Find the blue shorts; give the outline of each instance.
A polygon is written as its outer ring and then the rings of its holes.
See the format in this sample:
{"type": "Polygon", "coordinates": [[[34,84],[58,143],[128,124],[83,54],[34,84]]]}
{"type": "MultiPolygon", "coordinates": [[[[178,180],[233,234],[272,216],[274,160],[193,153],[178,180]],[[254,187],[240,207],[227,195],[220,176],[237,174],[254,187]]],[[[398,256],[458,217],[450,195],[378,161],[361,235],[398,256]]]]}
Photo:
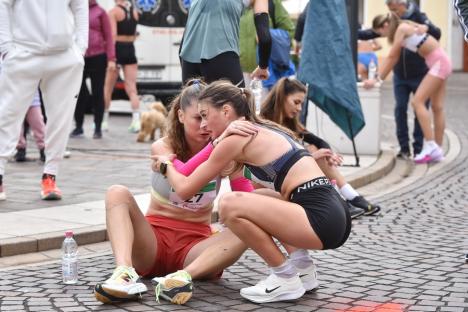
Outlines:
{"type": "Polygon", "coordinates": [[[369,64],[371,60],[374,60],[374,62],[377,66],[378,63],[378,60],[376,54],[373,52],[359,52],[358,55],[358,62],[362,64],[368,69],[369,64]]]}

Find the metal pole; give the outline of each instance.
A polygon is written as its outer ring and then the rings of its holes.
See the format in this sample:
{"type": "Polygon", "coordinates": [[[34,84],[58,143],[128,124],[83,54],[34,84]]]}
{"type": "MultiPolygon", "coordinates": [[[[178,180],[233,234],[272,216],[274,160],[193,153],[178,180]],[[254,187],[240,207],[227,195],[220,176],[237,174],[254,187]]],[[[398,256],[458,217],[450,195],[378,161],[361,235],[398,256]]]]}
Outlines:
{"type": "Polygon", "coordinates": [[[358,14],[358,0],[346,0],[346,6],[347,10],[348,20],[350,31],[350,43],[351,47],[354,66],[356,73],[356,79],[357,77],[357,39],[358,41],[357,32],[359,27],[358,14]]]}
{"type": "MultiPolygon", "coordinates": [[[[359,26],[358,17],[358,0],[346,0],[346,4],[350,34],[350,43],[352,52],[352,56],[354,65],[356,81],[357,81],[357,31],[359,26]]],[[[358,167],[360,166],[360,161],[359,157],[357,153],[355,141],[354,136],[352,129],[350,116],[348,114],[348,123],[351,134],[351,139],[356,162],[355,166],[358,167]]]]}

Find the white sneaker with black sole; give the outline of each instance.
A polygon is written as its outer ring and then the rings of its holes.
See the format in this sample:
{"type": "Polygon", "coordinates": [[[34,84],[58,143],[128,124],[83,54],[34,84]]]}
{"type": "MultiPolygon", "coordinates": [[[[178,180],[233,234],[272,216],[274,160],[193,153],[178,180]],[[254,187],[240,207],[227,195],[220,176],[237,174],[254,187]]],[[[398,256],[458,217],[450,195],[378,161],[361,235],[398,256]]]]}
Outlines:
{"type": "Polygon", "coordinates": [[[266,279],[259,282],[254,286],[240,289],[240,295],[246,299],[256,303],[262,303],[282,301],[293,300],[297,299],[303,296],[306,291],[298,275],[291,278],[282,278],[272,273],[266,279]]]}
{"type": "Polygon", "coordinates": [[[318,282],[316,268],[315,264],[313,264],[307,268],[303,269],[301,269],[296,267],[297,271],[298,271],[299,277],[306,291],[310,291],[315,289],[318,288],[319,284],[318,282]]]}
{"type": "Polygon", "coordinates": [[[97,300],[106,303],[113,303],[124,302],[130,300],[135,300],[141,298],[141,294],[147,291],[146,285],[141,282],[139,276],[133,267],[118,266],[114,271],[110,278],[102,283],[97,284],[94,289],[94,294],[97,300]]]}

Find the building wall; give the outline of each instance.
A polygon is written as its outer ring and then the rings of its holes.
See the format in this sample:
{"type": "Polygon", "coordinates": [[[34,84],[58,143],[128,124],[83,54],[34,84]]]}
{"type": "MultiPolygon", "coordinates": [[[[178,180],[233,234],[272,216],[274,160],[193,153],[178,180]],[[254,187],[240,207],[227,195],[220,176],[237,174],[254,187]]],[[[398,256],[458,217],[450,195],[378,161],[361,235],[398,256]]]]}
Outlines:
{"type": "Polygon", "coordinates": [[[447,51],[449,44],[451,35],[449,31],[449,26],[450,20],[449,9],[453,11],[453,8],[450,0],[421,0],[421,10],[426,13],[429,19],[437,26],[441,29],[442,35],[440,42],[442,47],[447,51]]]}

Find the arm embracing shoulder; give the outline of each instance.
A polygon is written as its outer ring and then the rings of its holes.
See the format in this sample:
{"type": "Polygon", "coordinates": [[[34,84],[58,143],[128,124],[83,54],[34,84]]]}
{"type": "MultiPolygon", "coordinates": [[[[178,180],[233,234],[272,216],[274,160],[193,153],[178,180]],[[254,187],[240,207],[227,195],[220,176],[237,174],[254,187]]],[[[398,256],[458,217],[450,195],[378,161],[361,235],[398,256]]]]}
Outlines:
{"type": "Polygon", "coordinates": [[[210,181],[218,175],[228,164],[242,153],[242,148],[249,139],[251,137],[244,137],[236,135],[232,135],[222,140],[213,151],[208,159],[197,167],[192,174],[186,177],[175,170],[174,166],[168,166],[167,171],[167,178],[177,194],[184,200],[191,198],[210,181]]]}
{"type": "Polygon", "coordinates": [[[416,23],[427,25],[428,29],[428,33],[435,38],[435,39],[440,40],[441,36],[441,32],[440,28],[433,24],[429,19],[425,13],[421,12],[418,12],[420,13],[416,15],[415,22],[418,22],[416,23]]]}

